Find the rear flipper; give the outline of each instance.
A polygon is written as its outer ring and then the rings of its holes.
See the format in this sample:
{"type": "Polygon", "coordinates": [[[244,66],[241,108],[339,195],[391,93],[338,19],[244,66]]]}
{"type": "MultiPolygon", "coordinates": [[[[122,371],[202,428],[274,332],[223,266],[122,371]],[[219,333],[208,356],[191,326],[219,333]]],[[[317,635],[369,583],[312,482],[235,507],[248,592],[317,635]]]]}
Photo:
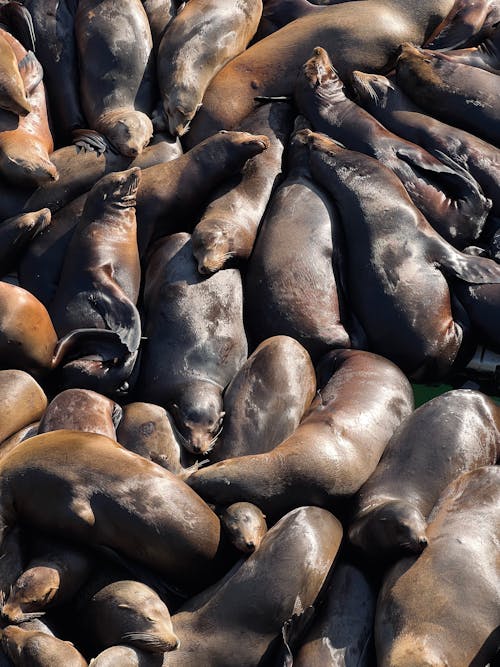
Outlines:
{"type": "Polygon", "coordinates": [[[19,63],[19,69],[25,88],[27,96],[29,95],[43,79],[43,70],[42,66],[32,51],[28,51],[26,55],[19,63]]]}
{"type": "Polygon", "coordinates": [[[500,265],[490,259],[478,256],[465,254],[455,249],[443,239],[436,235],[432,240],[432,252],[428,253],[446,278],[454,278],[470,284],[500,284],[500,265]]]}
{"type": "Polygon", "coordinates": [[[98,155],[102,155],[108,150],[118,155],[118,151],[107,141],[103,135],[93,130],[77,128],[77,129],[72,130],[72,143],[80,150],[87,152],[95,151],[98,155]]]}
{"type": "Polygon", "coordinates": [[[491,4],[490,0],[478,0],[472,3],[468,0],[457,0],[451,12],[435,30],[429,39],[425,42],[424,47],[431,49],[436,49],[449,50],[470,45],[474,37],[479,33],[485,22],[490,12],[491,4]]]}

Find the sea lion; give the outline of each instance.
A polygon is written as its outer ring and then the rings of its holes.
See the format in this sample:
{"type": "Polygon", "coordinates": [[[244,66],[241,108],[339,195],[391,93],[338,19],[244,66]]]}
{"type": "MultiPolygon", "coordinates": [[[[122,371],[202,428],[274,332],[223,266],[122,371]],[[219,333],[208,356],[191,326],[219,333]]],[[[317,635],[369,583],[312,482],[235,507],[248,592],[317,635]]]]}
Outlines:
{"type": "Polygon", "coordinates": [[[277,336],[266,340],[260,344],[240,369],[226,390],[224,396],[224,427],[216,447],[210,454],[211,462],[270,451],[294,432],[315,395],[316,389],[315,373],[309,354],[296,340],[286,336],[277,336]]]}
{"type": "Polygon", "coordinates": [[[142,353],[140,375],[137,383],[139,398],[167,407],[172,416],[185,447],[194,454],[205,454],[213,448],[221,428],[223,416],[222,393],[247,358],[247,343],[243,323],[243,299],[241,277],[238,269],[225,269],[207,277],[200,276],[192,252],[192,246],[189,234],[178,233],[159,241],[149,261],[146,273],[144,295],[146,344],[142,353]]]}
{"type": "Polygon", "coordinates": [[[429,545],[420,556],[401,560],[387,575],[378,600],[375,624],[377,663],[380,667],[419,667],[423,665],[465,667],[484,665],[494,658],[498,648],[500,617],[498,599],[499,584],[498,555],[500,496],[500,467],[490,466],[465,473],[449,485],[432,512],[428,527],[429,545]]]}
{"type": "Polygon", "coordinates": [[[0,443],[0,457],[3,457],[7,454],[19,444],[25,440],[38,434],[39,421],[36,421],[23,427],[11,436],[0,443]]]}
{"type": "Polygon", "coordinates": [[[152,239],[179,231],[190,231],[198,221],[203,210],[203,206],[215,188],[228,178],[239,172],[247,160],[265,151],[270,145],[269,139],[264,135],[255,135],[245,132],[231,132],[221,131],[200,144],[170,164],[160,165],[143,171],[137,202],[138,238],[140,254],[143,257],[152,239]]]}
{"type": "Polygon", "coordinates": [[[389,361],[370,353],[357,350],[338,350],[330,353],[328,360],[331,380],[321,389],[296,431],[271,452],[252,456],[243,456],[217,463],[194,473],[187,481],[202,497],[219,504],[247,501],[256,505],[269,517],[281,516],[292,508],[305,504],[312,504],[330,507],[335,500],[353,495],[372,474],[387,443],[400,423],[409,415],[413,408],[413,397],[409,383],[401,371],[389,361]]]}
{"type": "Polygon", "coordinates": [[[187,468],[183,467],[183,450],[180,439],[172,419],[165,409],[151,403],[135,402],[124,406],[122,418],[117,428],[116,440],[127,449],[146,458],[163,467],[183,479],[199,468],[199,463],[187,468]]]}
{"type": "Polygon", "coordinates": [[[11,45],[21,68],[29,82],[28,98],[31,110],[29,114],[18,117],[7,111],[0,111],[0,173],[13,185],[38,185],[58,179],[57,169],[49,157],[54,147],[51,131],[49,126],[43,77],[43,69],[33,53],[28,51],[13,37],[8,33],[4,33],[4,37],[11,45]]]}
{"type": "Polygon", "coordinates": [[[140,168],[133,168],[126,171],[109,174],[96,183],[87,198],[80,222],[73,235],[63,267],[60,283],[49,309],[59,336],[64,336],[57,348],[54,365],[60,367],[62,389],[76,386],[110,394],[123,390],[131,373],[137,356],[141,333],[140,317],[135,306],[140,286],[140,266],[137,245],[135,207],[137,190],[140,178],[140,168]]]}
{"type": "Polygon", "coordinates": [[[376,590],[363,571],[345,560],[335,565],[332,577],[327,589],[318,606],[318,610],[311,627],[293,661],[294,667],[355,667],[371,667],[375,664],[373,640],[373,629],[376,601],[376,590]]]}
{"type": "Polygon", "coordinates": [[[262,0],[242,0],[236,4],[231,0],[192,0],[182,7],[167,28],[160,43],[157,62],[159,87],[164,111],[171,134],[182,136],[187,132],[192,119],[201,105],[205,91],[211,80],[224,65],[244,50],[256,32],[262,12],[262,0]]]}
{"type": "Polygon", "coordinates": [[[258,549],[242,564],[234,568],[216,586],[210,597],[203,593],[187,602],[172,619],[174,630],[180,641],[180,648],[165,658],[164,665],[179,667],[198,667],[202,664],[207,667],[249,667],[257,665],[273,640],[278,637],[285,622],[301,614],[313,604],[325,580],[340,545],[343,530],[339,521],[326,510],[315,507],[301,507],[289,513],[269,530],[258,549]]]}
{"type": "Polygon", "coordinates": [[[270,336],[285,335],[293,337],[305,347],[315,362],[330,349],[350,347],[350,339],[341,316],[341,306],[338,292],[341,284],[339,275],[342,246],[340,223],[336,212],[325,192],[313,181],[308,164],[310,153],[299,132],[294,135],[289,148],[287,175],[273,195],[264,217],[246,275],[245,286],[245,317],[252,342],[257,343],[270,336]]]}
{"type": "Polygon", "coordinates": [[[267,531],[267,525],[264,516],[257,506],[244,502],[239,502],[231,505],[224,509],[221,515],[221,524],[228,535],[231,542],[235,548],[247,554],[252,552],[259,548],[261,542],[267,531]]]}
{"type": "Polygon", "coordinates": [[[0,223],[0,276],[4,276],[13,270],[17,268],[22,255],[26,252],[27,247],[39,233],[47,230],[51,222],[51,213],[48,207],[40,210],[14,216],[0,223]]]}
{"type": "Polygon", "coordinates": [[[498,96],[498,76],[475,67],[450,62],[440,53],[423,52],[406,43],[401,46],[401,52],[396,64],[396,80],[406,94],[423,108],[445,122],[453,124],[478,136],[495,145],[500,147],[500,104],[498,96]]]}
{"type": "Polygon", "coordinates": [[[178,0],[142,0],[143,7],[147,15],[152,37],[154,54],[157,54],[163,34],[170,23],[177,13],[178,0]]]}
{"type": "Polygon", "coordinates": [[[339,211],[346,238],[347,254],[347,273],[346,282],[352,308],[367,335],[371,350],[388,357],[415,380],[436,379],[446,374],[456,359],[464,338],[463,327],[454,320],[446,275],[473,284],[500,282],[500,267],[491,260],[464,255],[450,245],[435,232],[423,216],[414,206],[399,179],[381,163],[368,156],[344,149],[323,135],[309,133],[312,173],[333,196],[339,211]],[[425,305],[433,302],[432,313],[425,305]]]}
{"type": "Polygon", "coordinates": [[[84,607],[82,620],[91,642],[98,652],[115,644],[125,643],[144,651],[161,654],[175,650],[180,643],[173,630],[168,608],[153,589],[137,581],[117,581],[106,586],[95,593],[84,607]]]}
{"type": "Polygon", "coordinates": [[[198,270],[202,273],[211,273],[222,268],[235,259],[248,259],[253,249],[258,229],[273,189],[281,173],[283,150],[291,130],[292,118],[290,105],[280,102],[263,105],[240,124],[240,130],[268,136],[269,146],[266,150],[247,161],[240,174],[227,181],[215,191],[214,197],[192,233],[193,253],[198,262],[198,270]]]}
{"type": "Polygon", "coordinates": [[[492,400],[479,392],[468,390],[456,390],[440,395],[420,407],[406,419],[391,439],[376,470],[359,492],[354,515],[349,530],[349,540],[372,558],[378,558],[384,562],[409,552],[418,553],[427,546],[427,518],[445,487],[464,472],[495,463],[500,457],[500,410],[492,400]]]}
{"type": "Polygon", "coordinates": [[[9,369],[16,368],[39,375],[52,369],[52,361],[58,338],[49,314],[45,306],[29,292],[19,287],[0,280],[0,368],[9,369]]]}
{"type": "Polygon", "coordinates": [[[62,429],[97,433],[116,440],[116,429],[122,417],[123,410],[119,405],[110,399],[96,392],[83,389],[74,388],[63,391],[53,398],[49,404],[40,422],[38,433],[42,433],[62,429]]]}
{"type": "Polygon", "coordinates": [[[75,18],[75,32],[79,58],[81,103],[87,120],[91,128],[103,134],[116,149],[125,156],[134,157],[141,153],[153,135],[153,127],[150,118],[155,101],[154,74],[154,60],[152,56],[152,39],[148,19],[140,0],[131,0],[125,5],[118,5],[112,0],[79,0],[75,18]]]}
{"type": "Polygon", "coordinates": [[[305,63],[299,73],[294,95],[299,110],[312,124],[314,130],[326,134],[349,149],[359,151],[377,159],[399,177],[413,202],[439,234],[455,246],[463,247],[479,236],[492,204],[484,197],[477,183],[467,170],[442,155],[440,161],[417,145],[409,142],[391,133],[372,116],[346,97],[343,84],[333,67],[327,52],[320,47],[316,47],[311,58],[305,63]]]}
{"type": "Polygon", "coordinates": [[[116,645],[105,650],[90,661],[89,667],[162,667],[163,663],[163,655],[146,652],[130,646],[116,645]]]}
{"type": "Polygon", "coordinates": [[[61,430],[36,436],[24,442],[0,462],[0,510],[3,533],[19,519],[40,529],[86,545],[103,545],[128,558],[139,561],[180,586],[194,590],[207,579],[219,545],[220,521],[208,507],[186,484],[164,469],[123,448],[117,443],[101,435],[61,430]]]}
{"type": "Polygon", "coordinates": [[[11,40],[7,37],[8,33],[0,27],[0,109],[8,111],[18,116],[25,116],[31,112],[31,106],[27,96],[26,86],[19,68],[19,62],[14,51],[11,40]]]}
{"type": "MultiPolygon", "coordinates": [[[[49,608],[71,600],[90,574],[91,566],[91,561],[88,555],[68,545],[51,540],[43,539],[35,541],[34,555],[24,569],[22,573],[13,584],[1,609],[1,614],[4,621],[16,624],[35,616],[49,608]]],[[[30,551],[33,555],[33,544],[30,551]]]]}
{"type": "Polygon", "coordinates": [[[5,440],[25,426],[40,419],[47,406],[47,398],[42,389],[31,375],[21,370],[1,370],[0,375],[0,403],[2,418],[0,425],[0,443],[5,440]]]}
{"type": "Polygon", "coordinates": [[[382,72],[396,55],[398,46],[405,40],[421,44],[451,9],[454,0],[422,0],[416,5],[410,0],[360,0],[354,3],[348,2],[325,8],[321,13],[302,17],[254,45],[228,63],[213,79],[204,96],[202,106],[192,123],[190,131],[186,138],[188,146],[192,146],[221,128],[232,129],[254,109],[256,96],[292,95],[298,69],[306,61],[314,47],[318,45],[335,54],[334,64],[341,78],[345,79],[353,69],[382,72]]]}
{"type": "Polygon", "coordinates": [[[350,85],[354,90],[357,101],[390,130],[396,134],[420,146],[438,158],[444,153],[467,170],[480,185],[484,193],[492,202],[491,214],[500,215],[500,159],[498,149],[470,133],[437,120],[423,113],[402,91],[393,80],[382,76],[357,72],[353,72],[350,85]]]}
{"type": "Polygon", "coordinates": [[[426,41],[425,46],[432,49],[455,49],[459,47],[472,45],[480,40],[500,18],[500,8],[497,0],[456,0],[450,12],[436,28],[426,41]]]}
{"type": "Polygon", "coordinates": [[[478,339],[494,349],[498,349],[500,345],[500,286],[494,284],[490,285],[486,284],[482,285],[468,285],[457,282],[453,285],[452,290],[465,310],[472,323],[476,335],[478,339]]]}
{"type": "Polygon", "coordinates": [[[77,650],[72,643],[58,639],[42,632],[25,630],[19,627],[11,625],[1,631],[2,648],[16,667],[53,667],[58,664],[67,667],[87,667],[87,662],[77,650]]]}

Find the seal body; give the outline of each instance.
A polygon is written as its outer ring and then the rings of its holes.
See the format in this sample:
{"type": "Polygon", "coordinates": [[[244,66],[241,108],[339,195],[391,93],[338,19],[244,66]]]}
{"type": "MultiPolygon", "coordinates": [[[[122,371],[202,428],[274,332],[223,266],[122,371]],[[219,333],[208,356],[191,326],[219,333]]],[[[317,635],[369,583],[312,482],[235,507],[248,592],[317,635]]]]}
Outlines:
{"type": "Polygon", "coordinates": [[[0,430],[0,442],[2,442],[22,428],[35,421],[39,420],[47,406],[47,398],[41,388],[31,375],[21,370],[2,370],[0,374],[0,389],[2,418],[0,430]]]}
{"type": "Polygon", "coordinates": [[[154,103],[154,74],[152,52],[152,38],[147,16],[140,0],[133,0],[125,6],[119,6],[111,0],[79,0],[76,15],[75,24],[81,76],[80,89],[83,110],[91,128],[101,132],[124,155],[134,157],[140,153],[149,142],[153,133],[150,117],[154,103]]]}
{"type": "Polygon", "coordinates": [[[339,350],[331,353],[328,359],[331,378],[315,399],[306,415],[295,432],[269,453],[234,458],[212,465],[193,474],[187,481],[202,497],[219,504],[246,501],[253,503],[269,516],[281,516],[291,508],[307,504],[330,506],[334,500],[354,494],[373,472],[388,441],[403,419],[407,417],[413,408],[413,398],[409,383],[400,370],[387,360],[366,352],[351,350],[339,350]]]}
{"type": "Polygon", "coordinates": [[[256,32],[262,12],[262,0],[243,0],[235,4],[230,0],[194,0],[181,9],[167,28],[161,41],[158,56],[158,77],[164,112],[167,118],[170,131],[172,135],[183,135],[188,129],[191,121],[201,104],[206,89],[211,80],[226,63],[244,50],[256,32]]]}
{"type": "Polygon", "coordinates": [[[323,136],[310,133],[311,171],[321,184],[331,192],[339,209],[346,237],[347,255],[347,288],[351,305],[367,335],[371,349],[389,358],[415,379],[438,378],[447,372],[456,358],[463,339],[463,329],[454,320],[451,308],[450,295],[445,276],[452,276],[469,283],[497,283],[500,279],[499,267],[490,260],[464,255],[443,240],[413,205],[399,179],[377,160],[361,154],[345,150],[323,136]],[[426,306],[429,301],[434,304],[432,315],[426,306]],[[412,248],[411,255],[406,252],[407,243],[412,248]],[[366,267],[360,274],[359,266],[366,267]]]}
{"type": "Polygon", "coordinates": [[[300,615],[314,602],[332,564],[340,544],[342,533],[341,525],[334,516],[325,510],[313,507],[301,507],[288,514],[269,531],[262,541],[260,548],[241,565],[228,573],[208,598],[204,593],[190,600],[172,617],[173,627],[180,641],[180,648],[166,657],[164,664],[171,664],[177,667],[194,667],[201,664],[211,667],[229,667],[237,664],[241,667],[249,667],[258,663],[272,642],[279,634],[285,621],[300,615]],[[291,561],[295,567],[288,567],[291,561]]]}
{"type": "Polygon", "coordinates": [[[3,221],[0,225],[0,276],[4,276],[13,270],[17,269],[22,256],[27,250],[30,244],[38,234],[48,230],[51,222],[51,213],[49,209],[45,208],[40,210],[18,215],[3,221]]]}
{"type": "Polygon", "coordinates": [[[91,662],[92,667],[116,667],[118,664],[121,667],[162,667],[163,663],[163,655],[159,654],[149,653],[127,645],[115,645],[98,654],[91,662]]]}
{"type": "Polygon", "coordinates": [[[42,632],[25,630],[19,627],[10,625],[2,630],[2,646],[5,652],[17,667],[48,667],[52,665],[63,664],[68,667],[87,667],[87,662],[71,643],[46,634],[42,632]]]}
{"type": "Polygon", "coordinates": [[[232,129],[254,109],[256,96],[290,95],[293,91],[297,70],[307,59],[315,46],[320,45],[329,52],[335,52],[335,66],[341,78],[346,78],[353,69],[380,71],[388,66],[403,41],[422,43],[453,6],[453,0],[427,0],[419,3],[418,8],[409,0],[399,2],[366,0],[353,3],[348,2],[325,8],[323,12],[302,17],[254,45],[229,63],[214,77],[204,96],[203,105],[192,124],[187,140],[190,147],[221,128],[232,129]]]}
{"type": "Polygon", "coordinates": [[[1,511],[3,523],[9,526],[18,518],[41,529],[87,545],[105,545],[125,556],[137,560],[182,586],[195,590],[200,579],[205,581],[219,544],[220,524],[216,516],[195,493],[168,471],[126,450],[115,442],[101,435],[63,430],[43,434],[24,442],[2,461],[1,511]]]}
{"type": "Polygon", "coordinates": [[[423,108],[440,119],[464,129],[497,146],[500,146],[500,103],[498,99],[498,76],[469,65],[455,64],[438,53],[422,52],[409,44],[404,44],[396,65],[396,80],[403,90],[423,108]]]}
{"type": "Polygon", "coordinates": [[[258,228],[275,185],[281,174],[283,150],[291,130],[291,106],[282,102],[264,105],[248,116],[239,127],[243,131],[268,136],[270,146],[263,152],[248,160],[244,166],[241,173],[219,187],[192,234],[193,252],[198,262],[198,268],[201,273],[210,273],[222,268],[235,259],[247,260],[252,252],[257,234],[258,228]]]}
{"type": "Polygon", "coordinates": [[[350,540],[372,557],[389,559],[409,551],[418,553],[427,545],[426,528],[427,518],[445,487],[462,473],[487,465],[494,465],[500,454],[500,410],[492,400],[477,391],[458,390],[445,393],[424,404],[408,417],[391,439],[376,470],[359,492],[354,520],[349,529],[350,540]]]}
{"type": "Polygon", "coordinates": [[[31,107],[26,92],[26,86],[19,68],[19,61],[13,48],[13,38],[5,29],[0,29],[0,69],[1,73],[0,78],[0,109],[8,111],[17,116],[21,115],[24,116],[31,112],[31,107]]]}
{"type": "Polygon", "coordinates": [[[224,427],[216,447],[210,454],[210,461],[219,461],[249,454],[258,454],[272,450],[295,430],[314,397],[316,390],[316,381],[314,369],[309,354],[295,339],[285,336],[277,336],[266,340],[258,346],[233,379],[224,394],[224,427]]]}
{"type": "Polygon", "coordinates": [[[496,543],[499,538],[500,482],[500,468],[492,466],[465,473],[448,486],[432,513],[428,528],[429,546],[417,559],[410,558],[400,561],[387,575],[379,597],[376,616],[375,635],[378,664],[382,667],[415,667],[423,664],[465,667],[475,664],[487,664],[495,656],[498,646],[499,606],[498,602],[500,586],[496,543]]]}
{"type": "Polygon", "coordinates": [[[247,358],[247,344],[243,323],[241,278],[238,269],[226,269],[206,278],[199,275],[192,253],[192,246],[189,234],[175,234],[159,242],[149,262],[145,280],[144,300],[146,311],[145,333],[149,341],[142,356],[140,377],[137,384],[143,399],[164,406],[171,412],[184,444],[192,453],[205,453],[213,447],[222,423],[222,393],[247,358]]]}

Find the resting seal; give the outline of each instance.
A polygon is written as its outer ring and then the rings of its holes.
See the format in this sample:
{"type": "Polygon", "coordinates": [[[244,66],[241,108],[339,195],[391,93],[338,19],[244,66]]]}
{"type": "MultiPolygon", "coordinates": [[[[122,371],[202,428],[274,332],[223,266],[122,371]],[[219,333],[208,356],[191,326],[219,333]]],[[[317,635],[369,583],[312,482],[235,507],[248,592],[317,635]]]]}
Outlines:
{"type": "Polygon", "coordinates": [[[131,452],[104,436],[89,433],[60,430],[36,436],[22,443],[0,462],[0,515],[3,537],[7,527],[21,520],[44,530],[87,545],[104,545],[131,559],[136,559],[171,580],[191,590],[206,580],[219,545],[220,523],[217,517],[193,491],[171,473],[131,452]]]}
{"type": "Polygon", "coordinates": [[[51,213],[48,207],[40,210],[22,214],[15,216],[3,221],[0,225],[0,276],[4,276],[14,270],[18,269],[19,262],[33,240],[40,233],[48,230],[51,222],[51,213]]]}
{"type": "Polygon", "coordinates": [[[235,503],[224,509],[221,515],[221,524],[234,547],[240,551],[247,554],[252,552],[259,548],[261,542],[267,531],[267,526],[264,515],[256,506],[249,503],[235,503]]]}
{"type": "Polygon", "coordinates": [[[387,360],[370,353],[356,350],[340,350],[330,353],[326,361],[331,379],[321,390],[295,432],[269,453],[234,458],[212,465],[193,474],[187,482],[203,497],[217,504],[227,504],[239,501],[247,501],[256,505],[269,517],[281,516],[291,508],[311,504],[330,507],[333,500],[355,494],[373,472],[387,443],[398,426],[409,414],[413,407],[413,397],[409,382],[399,369],[387,360]]]}
{"type": "Polygon", "coordinates": [[[20,370],[2,370],[0,374],[0,405],[2,417],[0,425],[0,442],[2,442],[22,428],[41,418],[47,406],[47,399],[42,389],[30,374],[20,370]]]}
{"type": "MultiPolygon", "coordinates": [[[[19,62],[13,47],[13,37],[3,29],[0,28],[0,108],[18,116],[25,116],[31,112],[31,106],[27,96],[26,85],[19,67],[19,62]]],[[[21,45],[15,40],[20,47],[21,45]]]]}
{"type": "Polygon", "coordinates": [[[8,626],[1,631],[1,640],[3,649],[16,667],[51,667],[57,665],[64,665],[64,667],[87,667],[87,662],[71,643],[38,631],[28,631],[16,626],[8,626]]]}
{"type": "Polygon", "coordinates": [[[387,575],[378,600],[375,625],[377,664],[381,667],[422,667],[422,665],[464,667],[484,665],[493,660],[498,648],[500,620],[498,598],[499,585],[498,556],[500,497],[500,467],[491,465],[463,474],[447,487],[430,516],[428,529],[429,545],[419,557],[401,560],[387,575]]]}
{"type": "Polygon", "coordinates": [[[372,558],[378,558],[385,562],[391,558],[400,557],[406,552],[420,553],[427,545],[427,518],[445,487],[464,472],[486,465],[494,465],[500,457],[500,410],[492,400],[478,392],[467,390],[449,391],[424,404],[408,417],[391,439],[376,470],[359,492],[356,503],[356,510],[349,531],[349,540],[372,558]]]}

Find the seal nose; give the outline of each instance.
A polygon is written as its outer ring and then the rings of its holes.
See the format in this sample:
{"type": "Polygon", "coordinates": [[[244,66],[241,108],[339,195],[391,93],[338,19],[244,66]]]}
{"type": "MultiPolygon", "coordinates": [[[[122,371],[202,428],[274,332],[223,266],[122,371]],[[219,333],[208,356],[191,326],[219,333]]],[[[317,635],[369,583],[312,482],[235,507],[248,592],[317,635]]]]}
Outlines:
{"type": "Polygon", "coordinates": [[[252,541],[247,541],[245,544],[245,545],[248,550],[253,552],[255,549],[255,543],[252,541]]]}
{"type": "Polygon", "coordinates": [[[428,546],[428,541],[426,537],[425,536],[421,536],[419,539],[419,546],[423,549],[428,546]]]}

